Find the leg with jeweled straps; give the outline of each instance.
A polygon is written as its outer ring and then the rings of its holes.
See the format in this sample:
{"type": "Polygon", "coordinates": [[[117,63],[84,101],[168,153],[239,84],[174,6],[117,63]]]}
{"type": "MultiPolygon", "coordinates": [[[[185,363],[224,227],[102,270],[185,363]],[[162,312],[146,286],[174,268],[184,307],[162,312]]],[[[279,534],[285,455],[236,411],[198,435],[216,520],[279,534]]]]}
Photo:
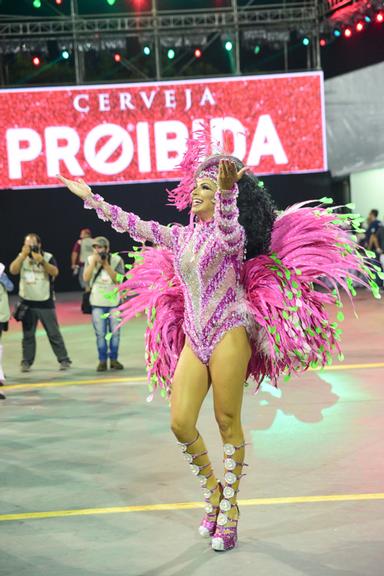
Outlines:
{"type": "Polygon", "coordinates": [[[215,415],[224,446],[224,497],[220,504],[221,511],[218,517],[217,527],[212,540],[212,546],[214,550],[229,550],[237,544],[237,527],[239,515],[237,500],[240,479],[243,475],[244,459],[244,435],[241,422],[241,409],[248,363],[251,355],[251,349],[246,331],[242,326],[230,330],[225,334],[213,352],[209,365],[213,390],[215,415]]]}
{"type": "Polygon", "coordinates": [[[193,473],[197,476],[204,491],[206,513],[199,527],[199,533],[206,537],[213,534],[216,526],[216,519],[219,511],[218,506],[221,495],[221,486],[213,472],[204,441],[196,429],[196,425],[201,406],[209,388],[209,376],[207,368],[196,356],[192,350],[186,345],[181,353],[175,373],[172,385],[171,402],[171,427],[184,453],[193,473]]]}
{"type": "Polygon", "coordinates": [[[237,495],[239,491],[239,487],[240,479],[246,474],[242,473],[243,467],[248,465],[244,461],[244,452],[245,442],[238,445],[227,443],[223,445],[224,455],[224,477],[223,498],[220,502],[220,512],[217,519],[217,527],[212,539],[212,549],[220,551],[228,550],[236,546],[237,541],[237,526],[240,512],[237,503],[237,495]]]}
{"type": "Polygon", "coordinates": [[[197,431],[196,438],[190,442],[186,443],[178,442],[178,445],[181,447],[186,459],[190,466],[192,472],[198,479],[203,490],[203,494],[205,501],[205,514],[200,524],[198,531],[202,537],[208,537],[213,535],[215,531],[217,518],[219,511],[219,502],[222,496],[222,486],[218,481],[213,471],[203,439],[197,431]]]}

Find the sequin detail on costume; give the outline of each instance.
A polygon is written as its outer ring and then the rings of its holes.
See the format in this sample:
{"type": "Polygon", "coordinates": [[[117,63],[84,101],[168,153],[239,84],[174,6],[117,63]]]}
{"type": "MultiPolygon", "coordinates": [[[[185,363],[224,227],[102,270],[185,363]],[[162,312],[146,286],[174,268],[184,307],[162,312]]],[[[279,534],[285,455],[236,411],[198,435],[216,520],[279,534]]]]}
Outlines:
{"type": "Polygon", "coordinates": [[[238,221],[237,201],[238,189],[236,183],[231,191],[217,191],[214,218],[209,222],[198,221],[192,226],[183,227],[177,226],[167,227],[153,221],[145,222],[134,214],[124,212],[119,207],[108,205],[98,194],[87,198],[85,204],[86,208],[96,208],[98,216],[104,220],[110,219],[114,228],[120,232],[127,231],[133,239],[140,241],[148,240],[157,245],[169,248],[174,252],[174,266],[182,286],[184,298],[184,330],[194,351],[203,363],[208,364],[213,349],[228,330],[247,324],[244,314],[240,311],[244,295],[240,282],[244,251],[245,233],[238,221]]]}

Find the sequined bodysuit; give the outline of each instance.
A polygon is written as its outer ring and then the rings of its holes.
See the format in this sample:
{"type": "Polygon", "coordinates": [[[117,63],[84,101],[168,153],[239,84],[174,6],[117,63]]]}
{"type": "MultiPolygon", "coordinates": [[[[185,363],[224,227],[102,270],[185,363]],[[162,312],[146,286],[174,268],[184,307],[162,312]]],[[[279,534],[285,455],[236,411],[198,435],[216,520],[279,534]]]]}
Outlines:
{"type": "Polygon", "coordinates": [[[199,221],[192,226],[164,226],[154,221],[144,221],[134,214],[107,203],[98,195],[90,195],[85,199],[85,208],[94,208],[101,219],[110,220],[114,229],[120,232],[128,232],[133,239],[140,242],[149,241],[156,245],[168,248],[173,252],[175,271],[181,281],[184,297],[184,331],[191,347],[202,362],[207,365],[215,347],[227,331],[235,327],[248,325],[243,311],[243,291],[240,281],[240,277],[244,251],[245,231],[238,221],[238,210],[236,202],[239,187],[235,184],[231,191],[217,191],[214,218],[207,222],[199,221]]]}

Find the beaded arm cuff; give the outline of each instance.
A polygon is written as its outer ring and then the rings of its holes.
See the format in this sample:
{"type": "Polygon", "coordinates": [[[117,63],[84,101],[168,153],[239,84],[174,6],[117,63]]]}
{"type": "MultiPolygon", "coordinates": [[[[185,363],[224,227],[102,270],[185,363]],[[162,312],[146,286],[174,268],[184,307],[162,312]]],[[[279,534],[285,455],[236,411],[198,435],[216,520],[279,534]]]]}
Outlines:
{"type": "Polygon", "coordinates": [[[236,183],[231,190],[218,190],[216,197],[217,201],[215,207],[215,213],[214,218],[217,225],[217,231],[225,250],[229,253],[238,253],[240,246],[244,244],[245,238],[245,234],[243,228],[238,222],[239,212],[237,205],[238,187],[236,183]]]}

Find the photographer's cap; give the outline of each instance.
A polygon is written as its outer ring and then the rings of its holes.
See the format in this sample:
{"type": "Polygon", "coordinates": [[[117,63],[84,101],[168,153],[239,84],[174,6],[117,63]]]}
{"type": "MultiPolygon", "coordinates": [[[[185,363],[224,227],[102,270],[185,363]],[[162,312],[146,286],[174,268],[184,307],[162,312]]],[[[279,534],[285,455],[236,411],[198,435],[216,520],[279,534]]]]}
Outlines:
{"type": "Polygon", "coordinates": [[[109,249],[110,246],[109,241],[106,237],[100,236],[98,236],[92,240],[92,245],[93,247],[96,246],[104,247],[109,249]]]}

